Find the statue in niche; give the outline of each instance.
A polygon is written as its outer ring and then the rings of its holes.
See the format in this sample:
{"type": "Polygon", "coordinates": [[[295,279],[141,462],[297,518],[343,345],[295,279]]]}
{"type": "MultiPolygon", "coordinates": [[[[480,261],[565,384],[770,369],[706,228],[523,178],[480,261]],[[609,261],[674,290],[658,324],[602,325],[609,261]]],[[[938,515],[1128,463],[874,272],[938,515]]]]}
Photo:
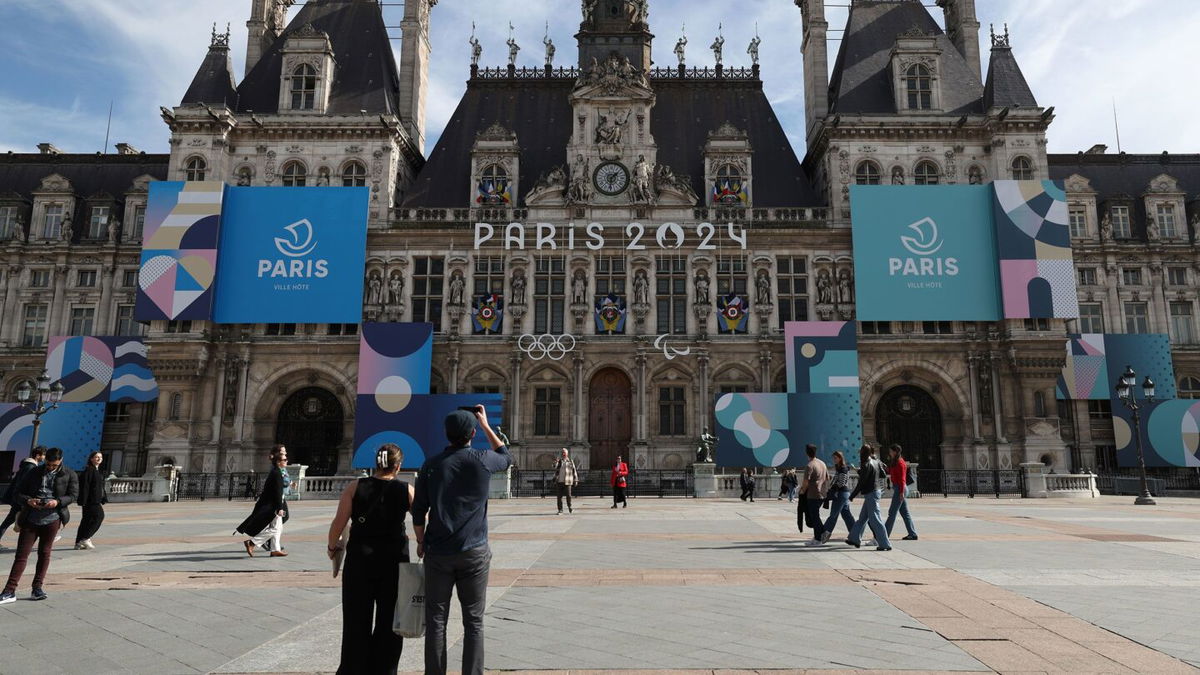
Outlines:
{"type": "Polygon", "coordinates": [[[401,304],[402,300],[404,285],[403,274],[399,271],[394,271],[389,275],[387,292],[388,300],[388,304],[392,306],[397,306],[401,304]]]}
{"type": "Polygon", "coordinates": [[[625,126],[627,125],[631,114],[631,110],[625,110],[623,116],[614,115],[611,121],[608,115],[601,113],[599,119],[599,123],[596,130],[595,141],[597,144],[608,145],[617,145],[621,144],[625,126]]]}
{"type": "Polygon", "coordinates": [[[631,200],[635,202],[652,202],[654,198],[652,187],[652,174],[650,166],[643,155],[639,155],[638,159],[634,166],[632,190],[630,196],[631,200]]]}
{"type": "Polygon", "coordinates": [[[569,202],[576,203],[586,202],[591,196],[590,188],[589,167],[589,160],[581,154],[576,157],[571,167],[570,184],[567,197],[569,202]]]}
{"type": "Polygon", "coordinates": [[[905,185],[904,170],[900,167],[894,167],[892,171],[891,178],[891,183],[894,185],[905,185]]]}
{"type": "Polygon", "coordinates": [[[330,173],[328,168],[322,167],[318,173],[317,182],[317,186],[330,186],[330,173]]]}
{"type": "Polygon", "coordinates": [[[62,241],[70,243],[73,238],[73,232],[72,219],[68,213],[63,219],[61,225],[61,230],[60,234],[62,241]]]}
{"type": "Polygon", "coordinates": [[[710,303],[710,283],[707,275],[701,272],[694,278],[695,290],[695,304],[706,305],[710,303]]]}
{"type": "Polygon", "coordinates": [[[515,305],[525,305],[525,298],[526,282],[523,270],[515,270],[511,282],[512,303],[515,305]]]}
{"type": "Polygon", "coordinates": [[[572,282],[572,304],[586,304],[587,300],[587,283],[584,270],[580,269],[575,272],[572,282]]]}
{"type": "Polygon", "coordinates": [[[845,304],[852,304],[855,302],[852,275],[849,269],[843,268],[838,275],[838,286],[839,302],[845,304]]]}
{"type": "Polygon", "coordinates": [[[757,34],[750,42],[747,52],[751,57],[753,65],[758,65],[760,58],[760,49],[761,39],[757,34]]]}
{"type": "Polygon", "coordinates": [[[378,305],[382,303],[382,280],[379,272],[371,272],[367,280],[367,304],[372,305],[378,305]]]}
{"type": "Polygon", "coordinates": [[[464,297],[465,283],[463,275],[461,271],[456,271],[452,274],[449,286],[450,291],[449,302],[450,306],[462,306],[464,303],[464,297]]]}
{"type": "Polygon", "coordinates": [[[818,274],[816,283],[818,299],[818,303],[823,304],[832,304],[832,283],[831,276],[828,270],[822,269],[818,274]]]}
{"type": "Polygon", "coordinates": [[[757,293],[756,302],[760,305],[771,305],[771,282],[769,274],[766,270],[761,270],[756,277],[756,287],[757,293]]]}
{"type": "Polygon", "coordinates": [[[681,36],[674,48],[674,53],[678,60],[679,67],[685,66],[685,57],[686,47],[688,43],[686,36],[681,36]]]}
{"type": "Polygon", "coordinates": [[[121,228],[121,222],[115,218],[110,218],[107,228],[107,239],[109,243],[117,243],[119,232],[121,228]]]}
{"type": "Polygon", "coordinates": [[[627,0],[626,5],[626,11],[628,19],[631,24],[639,24],[648,22],[648,0],[627,0]]]}
{"type": "Polygon", "coordinates": [[[1147,215],[1147,223],[1146,230],[1148,239],[1152,241],[1159,239],[1161,234],[1159,225],[1156,218],[1152,215],[1147,215]]]}
{"type": "Polygon", "coordinates": [[[1110,214],[1106,212],[1101,222],[1101,233],[1104,239],[1110,241],[1114,239],[1114,231],[1110,214]]]}
{"type": "Polygon", "coordinates": [[[634,305],[649,305],[648,294],[649,285],[647,273],[643,270],[639,270],[636,274],[633,284],[634,305]]]}

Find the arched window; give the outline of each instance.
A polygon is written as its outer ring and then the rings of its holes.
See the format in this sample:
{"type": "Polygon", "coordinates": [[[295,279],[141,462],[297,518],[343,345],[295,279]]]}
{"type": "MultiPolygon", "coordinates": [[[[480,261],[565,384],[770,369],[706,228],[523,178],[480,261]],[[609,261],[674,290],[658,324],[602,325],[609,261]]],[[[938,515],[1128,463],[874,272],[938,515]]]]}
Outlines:
{"type": "Polygon", "coordinates": [[[968,183],[972,185],[978,185],[983,184],[984,180],[983,169],[977,165],[972,165],[968,171],[968,183]]]}
{"type": "Polygon", "coordinates": [[[713,202],[717,204],[730,205],[744,205],[748,200],[744,179],[738,167],[733,164],[725,164],[718,168],[713,193],[713,202]]]}
{"type": "Polygon", "coordinates": [[[250,167],[241,167],[237,172],[237,186],[249,186],[252,184],[253,172],[250,167]]]}
{"type": "Polygon", "coordinates": [[[939,183],[940,175],[940,171],[938,167],[934,162],[927,160],[923,160],[917,164],[913,173],[915,185],[935,185],[939,183]]]}
{"type": "Polygon", "coordinates": [[[362,187],[366,185],[366,168],[361,162],[355,161],[351,161],[344,166],[342,174],[342,182],[344,187],[362,187]]]}
{"type": "Polygon", "coordinates": [[[311,65],[301,64],[292,71],[290,91],[291,95],[291,110],[311,110],[315,109],[316,85],[317,79],[315,70],[311,65]]]}
{"type": "Polygon", "coordinates": [[[859,185],[877,185],[881,184],[881,171],[878,164],[870,160],[866,160],[859,163],[855,172],[855,182],[859,185]]]}
{"type": "Polygon", "coordinates": [[[1034,176],[1033,167],[1031,162],[1027,157],[1021,156],[1017,156],[1012,162],[1011,168],[1013,180],[1033,180],[1034,176]]]}
{"type": "Polygon", "coordinates": [[[179,392],[171,395],[168,419],[173,420],[178,420],[181,418],[182,410],[182,396],[179,392]]]}
{"type": "Polygon", "coordinates": [[[1046,406],[1044,393],[1040,391],[1035,391],[1033,396],[1034,408],[1034,417],[1046,417],[1046,406]]]}
{"type": "Polygon", "coordinates": [[[282,173],[282,185],[288,187],[304,187],[306,183],[307,172],[305,167],[301,162],[293,160],[284,165],[282,173]]]}
{"type": "Polygon", "coordinates": [[[185,179],[188,181],[205,181],[207,170],[207,163],[205,159],[201,157],[193,157],[186,162],[185,167],[185,179]]]}
{"type": "Polygon", "coordinates": [[[1200,378],[1189,376],[1185,376],[1180,379],[1178,389],[1178,397],[1188,399],[1200,399],[1200,378]]]}
{"type": "Polygon", "coordinates": [[[491,164],[486,166],[480,176],[477,188],[476,203],[484,205],[493,205],[510,204],[512,200],[509,188],[509,179],[506,171],[500,164],[491,164]]]}
{"type": "Polygon", "coordinates": [[[932,80],[929,68],[921,64],[916,64],[908,68],[903,79],[905,90],[907,95],[908,109],[913,110],[927,110],[932,109],[932,80]]]}

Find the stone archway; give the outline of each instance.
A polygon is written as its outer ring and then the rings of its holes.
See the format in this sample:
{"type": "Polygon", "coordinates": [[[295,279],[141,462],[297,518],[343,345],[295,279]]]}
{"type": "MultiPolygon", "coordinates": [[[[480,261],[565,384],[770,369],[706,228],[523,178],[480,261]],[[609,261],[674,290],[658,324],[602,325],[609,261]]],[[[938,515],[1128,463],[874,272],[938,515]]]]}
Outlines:
{"type": "Polygon", "coordinates": [[[589,388],[589,422],[590,466],[594,469],[612,468],[617,456],[621,456],[632,465],[629,455],[629,447],[632,440],[632,384],[628,376],[620,370],[612,367],[600,370],[593,376],[589,388]]]}
{"type": "Polygon", "coordinates": [[[290,464],[308,464],[307,475],[319,476],[336,474],[338,467],[338,449],[343,440],[344,428],[344,412],[342,404],[333,393],[323,387],[309,386],[292,393],[284,402],[277,416],[275,442],[287,446],[290,464]]]}
{"type": "Polygon", "coordinates": [[[899,385],[885,392],[876,405],[875,416],[875,435],[881,445],[880,456],[885,457],[884,449],[893,442],[902,446],[906,460],[920,464],[920,470],[939,470],[943,468],[942,445],[944,438],[942,411],[933,396],[923,388],[912,385],[899,385]]]}

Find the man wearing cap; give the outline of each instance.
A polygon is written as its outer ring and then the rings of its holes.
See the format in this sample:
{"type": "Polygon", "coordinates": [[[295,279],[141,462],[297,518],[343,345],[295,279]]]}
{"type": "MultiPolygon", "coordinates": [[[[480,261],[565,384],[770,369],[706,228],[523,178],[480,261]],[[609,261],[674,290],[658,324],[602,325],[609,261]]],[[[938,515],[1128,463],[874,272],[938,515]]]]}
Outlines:
{"type": "Polygon", "coordinates": [[[462,672],[466,675],[484,673],[483,619],[491,554],[488,544],[487,506],[491,474],[508,469],[512,462],[506,447],[489,424],[483,406],[476,406],[474,414],[460,409],[445,417],[445,430],[449,444],[443,452],[426,459],[417,476],[412,510],[418,557],[424,558],[426,583],[425,594],[425,673],[444,674],[447,670],[445,629],[449,613],[452,590],[456,588],[462,610],[464,631],[462,672]],[[491,451],[473,450],[471,443],[479,425],[491,445],[491,451]]]}

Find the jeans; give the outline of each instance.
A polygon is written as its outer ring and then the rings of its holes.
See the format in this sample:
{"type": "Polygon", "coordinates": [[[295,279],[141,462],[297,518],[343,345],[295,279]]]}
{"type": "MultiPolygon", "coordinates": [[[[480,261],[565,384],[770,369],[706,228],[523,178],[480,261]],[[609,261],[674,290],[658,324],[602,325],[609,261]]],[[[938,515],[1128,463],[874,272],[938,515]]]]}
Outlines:
{"type": "Polygon", "coordinates": [[[869,525],[879,547],[890,548],[890,541],[880,515],[879,502],[881,496],[878,490],[862,493],[863,501],[859,516],[848,536],[848,541],[852,543],[859,543],[864,529],[869,525]]]}
{"type": "Polygon", "coordinates": [[[892,496],[885,525],[888,534],[891,534],[896,518],[898,511],[901,516],[909,536],[918,536],[908,508],[907,491],[907,485],[893,485],[892,496]]]}
{"type": "Polygon", "coordinates": [[[352,549],[347,551],[343,578],[342,601],[343,627],[340,664],[337,672],[341,675],[395,675],[403,647],[403,639],[392,631],[398,588],[398,563],[407,561],[407,554],[397,558],[379,553],[367,555],[352,549]]]}
{"type": "Polygon", "coordinates": [[[845,522],[848,531],[852,530],[855,522],[852,512],[849,506],[849,500],[850,490],[846,489],[833,492],[828,496],[832,504],[829,517],[824,521],[824,530],[831,533],[835,530],[839,514],[845,522]]]}
{"type": "Polygon", "coordinates": [[[563,509],[563,499],[565,495],[568,510],[572,510],[572,494],[571,494],[573,486],[562,483],[557,483],[557,510],[561,513],[563,509]]]}
{"type": "Polygon", "coordinates": [[[99,529],[105,517],[104,507],[99,504],[82,506],[82,517],[77,532],[76,543],[91,539],[99,529]]]}
{"type": "Polygon", "coordinates": [[[806,516],[813,529],[813,537],[815,541],[820,539],[825,530],[820,513],[822,502],[819,496],[808,496],[805,504],[806,516]]]}
{"type": "Polygon", "coordinates": [[[789,503],[793,502],[797,495],[797,487],[793,486],[788,488],[787,493],[789,503]]]}
{"type": "Polygon", "coordinates": [[[0,524],[0,539],[6,534],[8,530],[15,521],[20,511],[20,506],[11,506],[8,514],[4,519],[2,524],[0,524]]]}
{"type": "Polygon", "coordinates": [[[36,540],[38,545],[38,556],[35,574],[32,585],[35,590],[42,587],[50,565],[53,543],[61,527],[61,521],[57,520],[47,525],[37,526],[21,525],[17,549],[13,562],[10,575],[4,588],[4,592],[15,592],[27,565],[28,560],[36,540]]]}
{"type": "Polygon", "coordinates": [[[492,555],[487,544],[470,550],[445,556],[429,555],[425,556],[426,594],[425,614],[426,622],[425,651],[425,674],[444,675],[447,671],[446,638],[446,625],[449,614],[452,589],[457,589],[464,627],[462,675],[481,675],[484,671],[484,647],[483,624],[489,568],[492,555]]]}

